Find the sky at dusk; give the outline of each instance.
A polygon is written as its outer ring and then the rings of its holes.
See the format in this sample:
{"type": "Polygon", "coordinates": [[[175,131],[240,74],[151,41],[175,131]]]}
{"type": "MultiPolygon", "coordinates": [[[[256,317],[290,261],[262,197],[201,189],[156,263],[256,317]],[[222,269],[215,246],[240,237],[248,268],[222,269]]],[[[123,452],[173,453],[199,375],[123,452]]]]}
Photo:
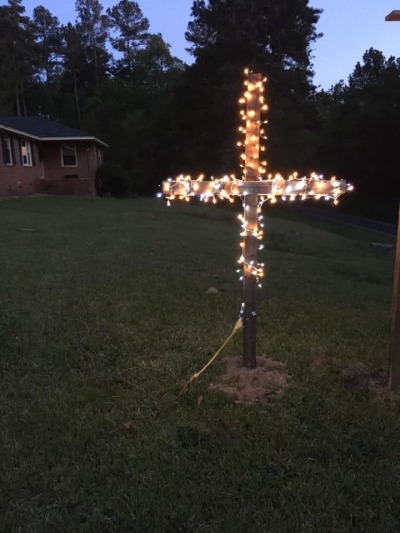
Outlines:
{"type": "MultiPolygon", "coordinates": [[[[310,0],[310,5],[315,8],[323,9],[317,30],[325,35],[317,41],[313,47],[313,62],[315,74],[314,83],[324,89],[328,89],[333,84],[343,79],[347,81],[348,76],[352,71],[357,61],[361,61],[365,51],[371,47],[382,51],[387,58],[391,55],[400,58],[400,22],[385,22],[385,17],[391,10],[400,9],[400,0],[310,0]]],[[[184,36],[190,16],[192,0],[137,0],[143,13],[150,21],[150,30],[154,33],[161,33],[165,41],[170,44],[172,54],[187,62],[191,62],[191,56],[184,50],[187,45],[184,36]]],[[[31,16],[34,6],[43,5],[59,18],[62,23],[75,22],[74,0],[25,0],[23,3],[29,16],[31,16]]],[[[103,0],[102,5],[106,8],[116,4],[119,0],[103,0]]],[[[0,4],[5,4],[5,0],[0,0],[0,4]]]]}

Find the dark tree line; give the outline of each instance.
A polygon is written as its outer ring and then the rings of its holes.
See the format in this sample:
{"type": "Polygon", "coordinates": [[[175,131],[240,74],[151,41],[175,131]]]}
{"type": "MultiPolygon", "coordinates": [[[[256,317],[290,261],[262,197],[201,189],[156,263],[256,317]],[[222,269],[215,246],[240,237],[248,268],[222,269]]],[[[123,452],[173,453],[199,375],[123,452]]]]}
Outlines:
{"type": "Polygon", "coordinates": [[[121,0],[106,11],[98,0],[75,0],[76,21],[64,25],[43,6],[35,7],[32,19],[26,16],[22,0],[8,0],[0,9],[0,114],[40,114],[89,131],[110,144],[106,159],[122,168],[128,177],[130,192],[141,194],[153,193],[163,177],[176,173],[203,171],[214,174],[226,171],[240,173],[236,144],[239,121],[237,102],[242,89],[242,71],[246,66],[267,75],[268,125],[267,158],[270,172],[298,170],[305,173],[317,169],[346,178],[355,183],[358,192],[344,205],[368,214],[389,218],[394,216],[400,191],[396,174],[400,139],[400,61],[392,57],[387,59],[377,50],[368,50],[347,81],[338,83],[327,91],[316,90],[314,84],[310,48],[319,36],[316,31],[320,10],[310,7],[307,0],[194,0],[186,37],[194,62],[189,66],[173,56],[161,35],[149,33],[149,22],[136,1],[121,0]]]}
{"type": "Polygon", "coordinates": [[[400,197],[399,159],[400,147],[400,60],[393,57],[386,59],[382,53],[372,48],[365,52],[362,62],[357,63],[346,84],[342,81],[333,86],[329,91],[320,91],[315,97],[319,138],[317,145],[316,159],[322,168],[351,180],[356,186],[356,193],[344,201],[351,208],[366,215],[395,220],[400,197]]]}

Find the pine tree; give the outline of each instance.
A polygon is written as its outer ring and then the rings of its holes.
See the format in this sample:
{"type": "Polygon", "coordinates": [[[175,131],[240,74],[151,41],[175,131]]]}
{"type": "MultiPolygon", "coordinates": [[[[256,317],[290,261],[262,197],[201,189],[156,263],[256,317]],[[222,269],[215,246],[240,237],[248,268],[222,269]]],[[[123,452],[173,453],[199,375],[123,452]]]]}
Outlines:
{"type": "Polygon", "coordinates": [[[319,136],[321,147],[318,154],[320,158],[322,168],[327,172],[346,177],[356,186],[357,194],[353,199],[346,200],[344,204],[356,202],[358,209],[362,209],[365,215],[385,217],[388,213],[397,214],[400,185],[398,178],[398,155],[400,148],[400,60],[393,57],[386,59],[382,52],[371,48],[365,52],[361,62],[357,62],[346,84],[342,81],[333,86],[329,91],[320,93],[317,98],[320,122],[319,136]]]}
{"type": "Polygon", "coordinates": [[[29,17],[24,15],[25,9],[21,0],[8,0],[7,4],[0,7],[0,95],[3,112],[14,113],[20,116],[28,114],[25,96],[26,86],[33,81],[34,66],[37,62],[32,30],[29,17]]]}
{"type": "Polygon", "coordinates": [[[168,44],[163,39],[161,34],[150,34],[148,37],[146,47],[137,51],[136,54],[134,68],[135,86],[145,91],[151,95],[161,95],[161,93],[168,91],[174,80],[178,78],[182,73],[184,69],[184,63],[177,58],[171,55],[170,48],[168,44]]]}
{"type": "Polygon", "coordinates": [[[115,50],[122,54],[122,58],[117,61],[117,71],[120,76],[127,77],[132,73],[135,62],[136,53],[139,49],[144,47],[148,39],[149,21],[144,16],[137,2],[128,0],[121,0],[118,4],[107,10],[111,27],[116,34],[110,38],[111,43],[115,50]]]}
{"type": "Polygon", "coordinates": [[[77,14],[76,29],[81,36],[85,48],[88,65],[92,65],[94,76],[96,83],[105,78],[108,70],[110,55],[107,51],[106,44],[109,33],[109,24],[108,17],[103,14],[103,5],[97,0],[75,0],[75,9],[77,14]]]}
{"type": "Polygon", "coordinates": [[[237,99],[241,91],[241,77],[244,66],[263,73],[268,77],[267,98],[270,105],[268,132],[268,160],[271,168],[290,169],[298,165],[306,166],[307,133],[303,124],[308,111],[305,104],[313,89],[310,53],[310,46],[318,36],[315,27],[320,11],[309,7],[307,0],[195,0],[192,9],[192,19],[189,23],[186,37],[190,44],[189,50],[194,56],[195,62],[187,71],[179,98],[179,108],[186,107],[181,113],[177,127],[180,137],[176,154],[177,168],[184,165],[189,157],[206,171],[230,171],[239,159],[231,147],[235,144],[237,120],[237,99]]]}
{"type": "Polygon", "coordinates": [[[81,34],[73,24],[69,23],[62,28],[63,42],[62,55],[63,53],[63,70],[61,80],[61,93],[64,101],[61,106],[63,114],[70,115],[68,122],[69,124],[80,126],[82,113],[81,111],[82,101],[86,98],[86,94],[89,89],[95,86],[94,72],[89,67],[87,59],[87,50],[81,34]],[[76,120],[71,120],[71,115],[76,117],[76,120]]]}
{"type": "Polygon", "coordinates": [[[42,6],[34,7],[33,16],[33,21],[32,25],[34,38],[37,46],[39,58],[39,65],[41,72],[41,78],[47,82],[51,82],[56,73],[60,72],[60,61],[62,41],[61,26],[58,18],[52,14],[49,10],[42,6]]]}

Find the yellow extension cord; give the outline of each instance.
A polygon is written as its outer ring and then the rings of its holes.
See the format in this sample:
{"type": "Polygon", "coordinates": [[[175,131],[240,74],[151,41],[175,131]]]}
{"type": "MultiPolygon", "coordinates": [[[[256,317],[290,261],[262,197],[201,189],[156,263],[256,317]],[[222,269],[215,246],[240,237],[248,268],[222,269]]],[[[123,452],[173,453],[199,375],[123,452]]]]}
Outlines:
{"type": "Polygon", "coordinates": [[[186,390],[192,382],[196,380],[215,360],[221,352],[229,342],[243,327],[243,323],[240,318],[236,323],[232,331],[225,341],[217,351],[203,367],[201,370],[192,375],[188,381],[183,388],[182,393],[186,390]]]}

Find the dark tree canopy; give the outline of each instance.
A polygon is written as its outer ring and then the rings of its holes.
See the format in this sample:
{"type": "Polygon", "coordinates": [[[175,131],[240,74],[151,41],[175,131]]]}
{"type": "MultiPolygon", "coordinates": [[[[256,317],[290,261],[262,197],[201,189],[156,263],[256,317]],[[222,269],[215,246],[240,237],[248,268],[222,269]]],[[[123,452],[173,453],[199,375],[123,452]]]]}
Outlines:
{"type": "Polygon", "coordinates": [[[117,60],[117,72],[121,75],[128,77],[132,72],[135,64],[137,51],[145,46],[147,40],[149,35],[149,21],[144,16],[137,2],[128,0],[121,0],[118,4],[106,10],[110,21],[110,25],[114,32],[110,39],[112,45],[114,49],[122,54],[122,58],[117,60]]]}
{"type": "Polygon", "coordinates": [[[16,112],[19,116],[28,114],[25,95],[26,89],[34,73],[34,67],[37,62],[37,58],[35,53],[34,38],[29,18],[25,14],[25,8],[22,4],[22,0],[8,0],[6,5],[0,6],[0,77],[2,81],[0,89],[0,112],[16,112]]]}
{"type": "Polygon", "coordinates": [[[269,171],[287,173],[296,170],[303,172],[319,169],[329,175],[335,174],[355,183],[357,192],[342,201],[346,207],[387,218],[395,216],[400,189],[397,177],[400,146],[400,59],[386,58],[379,50],[369,49],[355,66],[347,82],[340,81],[328,91],[317,90],[313,85],[311,48],[319,37],[316,28],[321,10],[310,6],[309,0],[194,0],[186,36],[194,61],[189,67],[172,54],[162,35],[150,33],[150,23],[138,1],[119,0],[105,11],[100,0],[75,0],[76,21],[62,25],[49,9],[37,4],[30,19],[21,0],[6,0],[0,7],[0,114],[35,115],[40,114],[89,131],[111,145],[105,156],[111,168],[120,168],[119,176],[126,176],[131,193],[153,193],[166,176],[177,173],[202,171],[211,174],[231,172],[241,175],[237,129],[240,124],[237,101],[242,91],[242,73],[246,66],[267,76],[268,123],[266,127],[268,136],[266,156],[269,171]]]}
{"type": "Polygon", "coordinates": [[[318,155],[320,163],[324,169],[350,179],[355,183],[357,193],[353,198],[344,200],[353,204],[354,209],[362,209],[366,215],[393,219],[400,196],[400,183],[397,177],[398,159],[400,139],[400,61],[391,56],[388,60],[379,50],[370,49],[364,54],[362,62],[358,62],[348,80],[348,84],[341,82],[335,85],[327,92],[322,92],[317,96],[316,101],[319,117],[319,148],[318,155]]]}
{"type": "Polygon", "coordinates": [[[57,17],[53,16],[49,10],[42,6],[38,6],[34,8],[32,26],[34,38],[37,46],[39,75],[44,78],[45,82],[50,82],[60,71],[60,65],[62,46],[62,36],[60,23],[57,17]]]}
{"type": "Polygon", "coordinates": [[[264,67],[269,63],[284,68],[290,69],[296,66],[307,69],[310,65],[309,46],[318,36],[315,28],[320,10],[311,8],[308,4],[308,0],[209,0],[194,0],[192,10],[193,20],[189,22],[186,37],[191,44],[189,49],[198,61],[217,51],[218,55],[226,57],[257,70],[264,67]]]}
{"type": "Polygon", "coordinates": [[[103,12],[103,5],[97,0],[75,0],[75,7],[77,15],[77,29],[84,44],[88,66],[93,71],[96,82],[106,77],[110,55],[107,50],[106,44],[109,33],[109,21],[107,16],[103,12]]]}
{"type": "Polygon", "coordinates": [[[195,63],[187,69],[179,97],[179,146],[176,152],[176,169],[182,167],[191,162],[197,169],[216,172],[237,170],[238,158],[234,150],[237,121],[237,100],[241,90],[241,77],[244,66],[266,74],[269,80],[267,88],[270,105],[268,159],[272,168],[290,169],[297,165],[307,166],[308,134],[303,125],[307,122],[304,118],[308,111],[308,99],[313,90],[310,56],[310,46],[317,38],[316,25],[320,11],[309,6],[307,0],[209,0],[195,0],[192,9],[192,19],[189,23],[186,37],[190,44],[189,49],[195,58],[195,63]],[[188,140],[195,138],[195,144],[188,140]]]}

